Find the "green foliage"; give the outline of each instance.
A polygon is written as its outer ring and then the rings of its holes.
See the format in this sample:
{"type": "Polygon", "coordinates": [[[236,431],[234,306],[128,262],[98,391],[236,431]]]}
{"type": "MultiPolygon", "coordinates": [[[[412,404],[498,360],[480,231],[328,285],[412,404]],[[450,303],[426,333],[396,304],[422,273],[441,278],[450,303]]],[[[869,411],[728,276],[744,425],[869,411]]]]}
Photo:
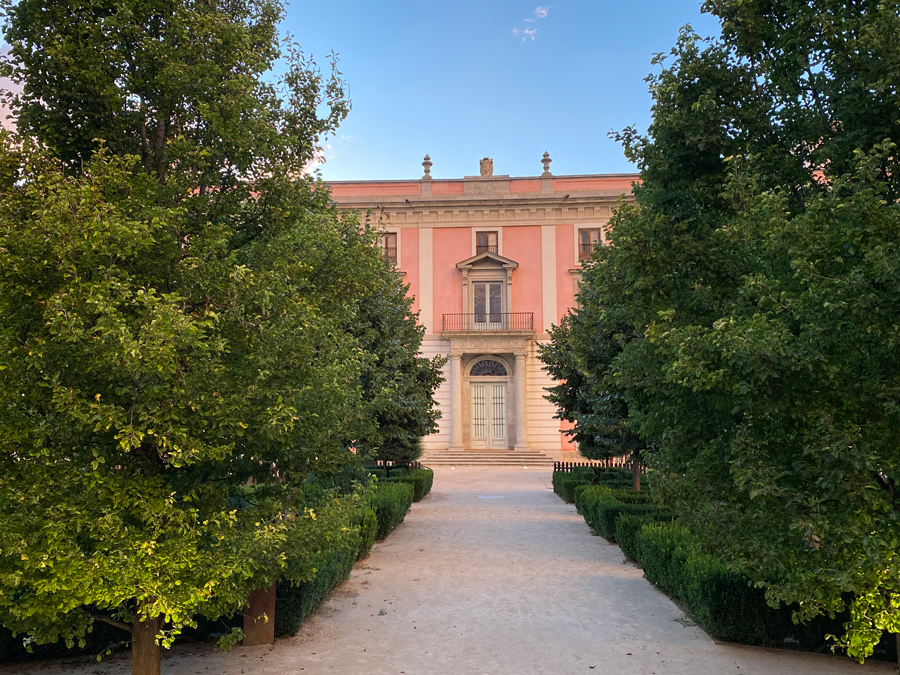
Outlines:
{"type": "Polygon", "coordinates": [[[414,487],[411,483],[393,482],[378,483],[371,497],[371,506],[377,515],[378,525],[376,539],[380,541],[387,537],[404,519],[413,501],[414,487]]]}
{"type": "MultiPolygon", "coordinates": [[[[764,588],[769,602],[789,604],[798,620],[850,611],[838,641],[860,660],[869,655],[884,630],[900,634],[900,509],[897,499],[900,357],[895,338],[900,319],[900,157],[895,146],[900,113],[900,6],[896,3],[846,3],[824,0],[749,3],[738,0],[709,0],[703,7],[722,21],[722,37],[705,42],[686,28],[669,56],[654,59],[661,71],[649,78],[654,118],[645,137],[629,128],[616,136],[642,173],[634,204],[621,206],[609,227],[610,246],[598,248],[584,270],[578,309],[562,322],[544,356],[559,384],[550,394],[589,452],[607,453],[634,434],[654,472],[654,492],[727,568],[764,588]]],[[[729,598],[736,593],[726,577],[697,563],[696,575],[713,577],[729,598]]]]}
{"type": "Polygon", "coordinates": [[[413,501],[417,502],[424,498],[431,490],[433,485],[434,475],[433,471],[429,469],[414,469],[409,471],[407,475],[392,477],[385,480],[388,482],[395,482],[408,483],[413,485],[414,491],[413,501]]]}
{"type": "Polygon", "coordinates": [[[403,284],[374,246],[379,233],[350,216],[339,218],[324,184],[302,173],[324,135],[333,131],[349,110],[337,69],[325,76],[292,43],[278,44],[279,2],[249,0],[226,4],[112,2],[81,4],[2,2],[9,57],[2,66],[25,86],[10,102],[18,118],[18,134],[0,132],[0,520],[0,623],[39,645],[58,640],[81,646],[96,620],[114,621],[126,641],[135,622],[161,626],[164,647],[201,617],[233,616],[253,590],[280,580],[323,588],[332,582],[313,570],[328,568],[338,580],[347,561],[330,562],[329,551],[363,550],[357,540],[371,519],[351,527],[365,479],[340,473],[360,458],[349,450],[355,441],[381,436],[420,437],[434,427],[433,396],[441,364],[416,358],[421,338],[403,284]],[[274,85],[269,75],[277,60],[284,75],[274,85]]]}
{"type": "MultiPolygon", "coordinates": [[[[629,557],[637,558],[648,580],[683,603],[691,617],[715,639],[746,644],[781,646],[789,644],[808,650],[826,651],[826,635],[834,634],[849,618],[848,611],[833,618],[817,617],[805,624],[795,624],[792,618],[794,609],[786,605],[774,610],[766,601],[764,590],[753,585],[747,576],[729,571],[711,555],[702,552],[696,540],[681,527],[673,524],[648,524],[640,517],[622,515],[617,521],[628,542],[629,557]]],[[[886,635],[878,649],[880,658],[896,658],[893,652],[893,639],[886,635]]],[[[879,635],[875,640],[876,645],[883,636],[879,635]]]]}
{"type": "Polygon", "coordinates": [[[649,523],[660,522],[668,522],[672,520],[672,516],[659,511],[658,512],[642,513],[635,514],[631,513],[623,513],[617,516],[615,521],[616,535],[616,542],[628,559],[635,561],[639,560],[639,536],[644,525],[649,523]]]}
{"type": "Polygon", "coordinates": [[[549,344],[539,344],[539,359],[544,363],[549,374],[558,384],[548,388],[547,400],[557,406],[557,418],[573,423],[572,430],[565,432],[577,442],[580,455],[590,459],[604,459],[617,456],[640,454],[646,444],[626,426],[628,407],[623,393],[614,391],[615,385],[611,377],[611,364],[633,332],[622,326],[612,326],[594,321],[588,297],[582,291],[578,298],[580,307],[573,310],[562,319],[559,325],[551,327],[549,344]]]}
{"type": "Polygon", "coordinates": [[[597,533],[612,543],[617,543],[616,519],[624,514],[660,517],[662,514],[660,509],[656,504],[639,503],[625,503],[617,500],[608,502],[600,500],[596,504],[592,520],[597,533]]]}
{"type": "Polygon", "coordinates": [[[308,580],[295,585],[279,584],[276,589],[275,631],[276,637],[280,637],[294,635],[307,617],[315,611],[334,587],[348,578],[356,560],[360,546],[359,542],[349,539],[345,546],[325,551],[318,556],[315,562],[314,575],[308,580]]]}
{"type": "Polygon", "coordinates": [[[579,467],[575,469],[587,469],[582,471],[577,470],[572,472],[556,471],[552,473],[552,483],[554,491],[567,503],[575,502],[576,492],[580,486],[585,485],[597,484],[611,488],[629,490],[632,484],[631,471],[615,470],[606,471],[605,469],[596,470],[592,467],[579,467]]]}
{"type": "Polygon", "coordinates": [[[335,130],[350,109],[333,56],[330,73],[323,75],[292,41],[280,42],[277,26],[284,12],[282,3],[272,0],[245,0],[229,3],[197,3],[126,0],[70,2],[2,2],[5,40],[9,43],[8,71],[25,85],[22,94],[12,101],[21,134],[39,137],[61,161],[75,168],[103,145],[117,155],[141,157],[141,165],[160,179],[177,183],[189,182],[216,202],[248,175],[259,175],[288,166],[301,167],[314,156],[319,138],[335,130]],[[283,60],[282,75],[275,81],[269,76],[277,61],[283,60]]]}
{"type": "Polygon", "coordinates": [[[375,541],[378,529],[378,520],[376,512],[370,508],[365,508],[360,510],[351,523],[359,527],[359,534],[360,540],[357,555],[357,560],[361,560],[367,557],[375,541]]]}
{"type": "Polygon", "coordinates": [[[575,490],[578,486],[590,483],[586,479],[563,472],[554,472],[552,478],[553,489],[566,503],[574,503],[575,490]]]}

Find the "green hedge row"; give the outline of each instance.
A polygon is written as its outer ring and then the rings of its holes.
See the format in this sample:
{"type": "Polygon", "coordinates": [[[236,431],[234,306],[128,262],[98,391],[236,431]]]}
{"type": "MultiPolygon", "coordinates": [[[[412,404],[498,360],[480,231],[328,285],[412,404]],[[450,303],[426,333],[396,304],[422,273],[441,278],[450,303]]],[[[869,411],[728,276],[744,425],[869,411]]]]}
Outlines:
{"type": "Polygon", "coordinates": [[[378,519],[375,510],[369,507],[366,507],[359,510],[355,516],[351,519],[351,525],[359,528],[359,544],[356,559],[361,560],[368,555],[374,543],[378,530],[378,519]]]}
{"type": "Polygon", "coordinates": [[[393,529],[402,522],[413,501],[414,493],[414,487],[411,483],[393,482],[384,482],[378,484],[370,499],[371,508],[375,511],[378,525],[376,539],[381,540],[388,536],[393,529]]]}
{"type": "Polygon", "coordinates": [[[334,587],[348,578],[359,553],[359,538],[350,538],[348,545],[342,548],[324,551],[315,565],[316,575],[309,581],[292,586],[285,583],[279,583],[276,587],[276,606],[274,624],[276,638],[295,634],[305,619],[316,610],[334,587]]]}
{"type": "MultiPolygon", "coordinates": [[[[617,542],[626,556],[639,564],[650,582],[681,603],[696,623],[717,640],[755,645],[789,646],[814,651],[830,650],[824,636],[843,634],[843,625],[849,618],[847,612],[834,618],[819,617],[805,625],[795,625],[792,620],[793,608],[783,606],[775,610],[767,604],[763,590],[752,586],[746,577],[727,570],[715,556],[702,551],[688,532],[673,521],[673,516],[653,503],[648,492],[638,492],[616,485],[616,477],[593,485],[593,466],[587,471],[554,474],[554,488],[562,498],[575,503],[576,508],[593,530],[611,542],[617,542]]],[[[896,661],[896,646],[893,636],[886,634],[876,650],[876,658],[896,661]]],[[[619,470],[619,481],[626,472],[619,470]]],[[[630,471],[627,478],[630,487],[630,471]]]]}
{"type": "Polygon", "coordinates": [[[654,518],[664,517],[659,507],[651,502],[649,494],[630,491],[613,489],[602,485],[586,485],[575,488],[575,503],[577,509],[594,531],[614,544],[617,540],[616,527],[616,519],[622,514],[644,515],[654,518]]]}
{"type": "MultiPolygon", "coordinates": [[[[750,585],[746,577],[728,570],[713,556],[700,550],[687,531],[673,523],[644,523],[636,535],[636,558],[643,569],[646,578],[662,590],[682,602],[693,619],[715,639],[745,644],[782,646],[787,642],[808,650],[826,649],[825,634],[842,634],[842,626],[849,616],[820,617],[805,625],[795,625],[791,619],[792,609],[784,606],[774,609],[767,604],[763,590],[750,585]]],[[[633,523],[623,520],[623,528],[633,527],[633,523]]]]}
{"type": "MultiPolygon", "coordinates": [[[[275,636],[294,635],[305,619],[316,610],[334,587],[348,578],[355,562],[367,556],[375,540],[381,540],[388,536],[393,529],[403,521],[412,503],[415,490],[415,482],[402,482],[398,479],[388,479],[378,483],[364,505],[351,520],[351,525],[358,529],[358,537],[350,537],[346,546],[323,552],[314,566],[317,572],[312,580],[294,586],[284,583],[277,584],[276,591],[275,636]]],[[[431,486],[431,481],[421,477],[426,482],[428,491],[431,486]]]]}
{"type": "Polygon", "coordinates": [[[599,467],[577,467],[571,472],[554,471],[552,475],[552,483],[554,491],[567,503],[573,503],[575,499],[575,490],[582,485],[590,485],[595,481],[600,485],[616,489],[630,489],[632,484],[631,471],[621,469],[607,469],[599,467]]]}
{"type": "Polygon", "coordinates": [[[433,485],[434,475],[432,469],[413,469],[408,472],[408,474],[400,476],[393,476],[384,480],[384,482],[399,482],[412,484],[414,488],[413,502],[417,502],[424,498],[431,490],[433,485]]]}
{"type": "MultiPolygon", "coordinates": [[[[293,586],[286,582],[279,582],[276,587],[275,631],[277,636],[293,635],[302,623],[322,602],[334,587],[348,578],[355,562],[367,556],[375,540],[384,539],[405,517],[415,496],[420,499],[430,492],[433,482],[433,472],[429,470],[398,471],[393,469],[391,478],[378,483],[362,505],[350,518],[351,534],[343,538],[337,547],[322,551],[311,563],[316,572],[312,579],[293,586]]],[[[87,636],[85,646],[78,651],[91,654],[99,653],[128,639],[127,633],[98,621],[87,636]]],[[[238,611],[233,617],[214,620],[199,619],[197,628],[184,630],[186,639],[202,639],[242,623],[241,615],[238,611]]],[[[355,474],[311,479],[305,487],[311,491],[337,488],[345,493],[352,492],[355,483],[365,478],[367,474],[355,474]]],[[[14,636],[7,629],[0,627],[0,662],[29,657],[22,644],[22,636],[14,636]]],[[[60,643],[35,646],[32,658],[55,658],[70,657],[77,652],[60,643]]]]}

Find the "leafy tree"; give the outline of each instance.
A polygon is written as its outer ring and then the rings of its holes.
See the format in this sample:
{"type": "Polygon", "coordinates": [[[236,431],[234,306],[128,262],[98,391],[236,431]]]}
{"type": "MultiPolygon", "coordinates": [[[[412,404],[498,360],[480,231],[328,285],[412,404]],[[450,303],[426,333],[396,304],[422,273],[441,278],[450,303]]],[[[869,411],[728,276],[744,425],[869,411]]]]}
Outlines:
{"type": "MultiPolygon", "coordinates": [[[[898,558],[900,527],[896,489],[898,466],[897,363],[898,289],[898,155],[894,142],[900,117],[900,4],[874,2],[709,0],[703,7],[722,20],[722,37],[704,42],[686,28],[672,52],[673,62],[648,80],[654,101],[652,123],[646,136],[629,129],[616,135],[642,172],[634,206],[621,208],[611,224],[611,245],[601,256],[605,272],[586,278],[589,293],[601,299],[590,311],[597,327],[612,317],[636,332],[595,378],[604,384],[594,396],[625,394],[629,427],[655,448],[649,459],[659,471],[661,493],[717,552],[767,590],[770,600],[795,604],[797,620],[848,609],[851,618],[838,642],[859,659],[870,655],[883,630],[900,634],[898,558]]],[[[589,351],[601,354],[609,338],[599,330],[589,351]]]]}
{"type": "Polygon", "coordinates": [[[373,293],[366,298],[351,328],[365,350],[377,356],[361,370],[360,379],[363,399],[371,412],[367,419],[367,426],[356,434],[354,444],[361,455],[403,463],[418,459],[422,452],[421,439],[437,430],[437,420],[440,414],[434,399],[434,393],[443,380],[441,370],[446,360],[439,356],[429,359],[417,356],[425,331],[411,311],[412,298],[408,296],[408,285],[403,284],[399,274],[392,272],[380,278],[380,284],[373,286],[373,293]]]}
{"type": "Polygon", "coordinates": [[[275,32],[282,5],[268,2],[194,4],[185,2],[39,3],[26,1],[4,5],[10,68],[25,87],[11,102],[18,115],[18,134],[0,137],[0,592],[0,622],[36,641],[80,642],[94,621],[105,621],[131,633],[134,673],[159,673],[159,644],[166,645],[198,615],[213,617],[242,608],[250,591],[282,577],[299,582],[311,569],[295,562],[347,529],[350,521],[339,503],[308,502],[299,486],[310,473],[328,474],[356,460],[346,445],[379,423],[372,402],[390,395],[390,382],[371,395],[363,379],[379,360],[390,359],[395,370],[428,379],[432,371],[411,356],[415,333],[406,328],[396,349],[369,336],[367,305],[374,297],[393,312],[391,331],[412,321],[398,283],[375,247],[375,234],[351,218],[338,218],[325,185],[302,174],[322,134],[332,131],[348,110],[337,70],[326,77],[288,43],[285,75],[274,85],[265,80],[282,51],[275,32]]]}
{"type": "Polygon", "coordinates": [[[557,384],[549,388],[546,398],[558,407],[557,417],[574,424],[569,433],[578,444],[579,452],[587,458],[600,460],[613,457],[632,456],[634,488],[640,488],[639,464],[646,449],[645,443],[627,424],[628,404],[615,379],[613,365],[625,345],[634,338],[634,330],[617,320],[612,313],[603,309],[611,302],[601,294],[618,288],[619,284],[603,277],[610,269],[603,261],[609,250],[601,248],[583,266],[582,289],[578,297],[580,306],[572,310],[550,332],[551,342],[539,346],[539,355],[551,377],[557,384]]]}

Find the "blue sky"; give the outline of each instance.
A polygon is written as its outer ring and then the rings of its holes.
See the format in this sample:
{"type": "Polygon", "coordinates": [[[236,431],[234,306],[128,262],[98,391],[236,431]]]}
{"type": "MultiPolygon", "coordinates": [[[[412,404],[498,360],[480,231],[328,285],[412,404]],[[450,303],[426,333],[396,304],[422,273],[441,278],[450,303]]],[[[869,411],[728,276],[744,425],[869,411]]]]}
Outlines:
{"type": "Polygon", "coordinates": [[[329,138],[321,171],[327,180],[420,178],[423,155],[431,154],[435,179],[477,174],[479,158],[493,157],[495,174],[538,175],[544,150],[551,152],[554,174],[626,172],[634,170],[606,132],[633,124],[644,131],[650,120],[650,99],[645,81],[654,52],[667,52],[674,44],[680,27],[688,22],[702,35],[718,34],[717,20],[699,12],[700,0],[633,0],[627,3],[604,0],[563,0],[538,4],[530,0],[415,0],[317,0],[294,0],[288,5],[284,28],[322,63],[331,49],[338,53],[354,108],[335,137],[329,138]]]}

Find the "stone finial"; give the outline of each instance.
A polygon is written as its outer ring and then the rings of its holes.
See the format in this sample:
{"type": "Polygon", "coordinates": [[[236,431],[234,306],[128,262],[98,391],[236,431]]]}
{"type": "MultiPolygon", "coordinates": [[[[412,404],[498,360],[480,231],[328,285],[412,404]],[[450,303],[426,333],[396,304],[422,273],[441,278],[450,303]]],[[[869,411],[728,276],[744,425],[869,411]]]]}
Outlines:
{"type": "Polygon", "coordinates": [[[422,163],[424,170],[423,180],[432,180],[431,172],[431,168],[433,164],[428,154],[426,154],[422,163]]]}
{"type": "Polygon", "coordinates": [[[549,154],[549,152],[545,152],[542,159],[543,169],[542,177],[548,177],[552,175],[549,169],[552,160],[549,154]]]}

